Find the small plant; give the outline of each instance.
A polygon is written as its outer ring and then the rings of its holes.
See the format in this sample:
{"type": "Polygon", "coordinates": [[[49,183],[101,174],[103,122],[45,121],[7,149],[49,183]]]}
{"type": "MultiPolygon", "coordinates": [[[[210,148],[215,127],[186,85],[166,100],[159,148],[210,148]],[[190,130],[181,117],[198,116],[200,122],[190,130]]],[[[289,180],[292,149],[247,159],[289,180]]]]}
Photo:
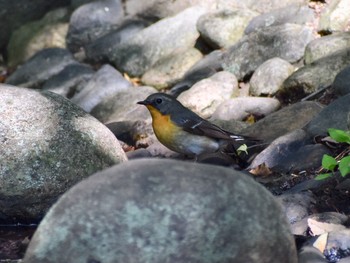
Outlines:
{"type": "MultiPolygon", "coordinates": [[[[325,171],[326,170],[330,172],[320,174],[314,178],[316,179],[314,180],[322,180],[327,178],[333,175],[336,170],[339,170],[340,174],[344,177],[349,174],[350,174],[350,156],[346,154],[350,153],[348,148],[346,151],[344,151],[339,155],[335,158],[331,156],[326,154],[323,156],[322,163],[322,167],[325,171]]],[[[345,143],[349,145],[350,145],[350,131],[338,130],[339,129],[329,128],[328,132],[330,136],[335,142],[340,143],[345,143]]]]}

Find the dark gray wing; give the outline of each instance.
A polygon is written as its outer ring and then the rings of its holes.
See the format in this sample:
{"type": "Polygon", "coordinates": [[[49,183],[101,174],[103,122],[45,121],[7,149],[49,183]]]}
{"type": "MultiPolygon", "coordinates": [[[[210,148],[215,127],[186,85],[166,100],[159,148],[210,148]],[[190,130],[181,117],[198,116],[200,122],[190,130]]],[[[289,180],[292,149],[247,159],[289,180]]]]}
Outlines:
{"type": "Polygon", "coordinates": [[[174,122],[183,127],[183,130],[196,135],[205,136],[217,139],[232,140],[243,140],[245,139],[241,136],[233,134],[227,131],[222,129],[216,125],[215,125],[195,114],[191,112],[191,114],[189,114],[180,118],[177,118],[173,120],[174,122]]]}

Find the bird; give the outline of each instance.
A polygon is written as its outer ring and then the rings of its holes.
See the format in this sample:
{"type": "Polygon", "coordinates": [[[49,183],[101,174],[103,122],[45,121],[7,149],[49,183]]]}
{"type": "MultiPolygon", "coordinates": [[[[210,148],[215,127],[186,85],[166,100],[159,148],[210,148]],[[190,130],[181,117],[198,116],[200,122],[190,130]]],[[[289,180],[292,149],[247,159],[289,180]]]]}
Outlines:
{"type": "Polygon", "coordinates": [[[226,145],[239,142],[243,145],[245,141],[250,140],[255,141],[255,139],[231,133],[204,119],[189,109],[184,106],[173,96],[163,93],[155,93],[148,96],[145,100],[136,103],[146,106],[150,113],[152,118],[152,126],[157,139],[164,145],[171,150],[190,157],[196,157],[205,154],[216,153],[226,145]]]}

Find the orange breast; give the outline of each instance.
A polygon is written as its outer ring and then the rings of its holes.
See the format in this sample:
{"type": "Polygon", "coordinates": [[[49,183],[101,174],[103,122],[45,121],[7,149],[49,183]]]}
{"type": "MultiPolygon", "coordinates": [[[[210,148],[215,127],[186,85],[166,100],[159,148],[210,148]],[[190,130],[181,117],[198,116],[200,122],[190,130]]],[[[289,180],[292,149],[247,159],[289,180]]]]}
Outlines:
{"type": "Polygon", "coordinates": [[[170,115],[163,115],[156,109],[152,106],[150,105],[146,105],[149,110],[152,116],[153,121],[152,124],[154,132],[160,142],[166,146],[171,149],[173,149],[174,141],[175,136],[176,138],[176,133],[180,131],[181,129],[177,127],[177,126],[173,124],[170,118],[170,115]]]}

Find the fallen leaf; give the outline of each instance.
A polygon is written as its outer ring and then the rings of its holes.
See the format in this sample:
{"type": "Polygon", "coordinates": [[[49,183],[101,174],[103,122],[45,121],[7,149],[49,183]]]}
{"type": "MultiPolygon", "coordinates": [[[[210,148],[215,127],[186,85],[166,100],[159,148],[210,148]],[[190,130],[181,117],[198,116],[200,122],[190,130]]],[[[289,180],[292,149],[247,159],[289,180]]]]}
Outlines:
{"type": "Polygon", "coordinates": [[[320,251],[322,253],[323,253],[326,247],[328,238],[328,233],[323,233],[325,234],[321,234],[316,240],[313,244],[313,248],[314,247],[320,251]]]}
{"type": "Polygon", "coordinates": [[[268,176],[273,173],[272,172],[270,168],[266,166],[266,164],[264,163],[254,168],[249,171],[250,173],[256,176],[260,176],[264,177],[268,176]]]}

